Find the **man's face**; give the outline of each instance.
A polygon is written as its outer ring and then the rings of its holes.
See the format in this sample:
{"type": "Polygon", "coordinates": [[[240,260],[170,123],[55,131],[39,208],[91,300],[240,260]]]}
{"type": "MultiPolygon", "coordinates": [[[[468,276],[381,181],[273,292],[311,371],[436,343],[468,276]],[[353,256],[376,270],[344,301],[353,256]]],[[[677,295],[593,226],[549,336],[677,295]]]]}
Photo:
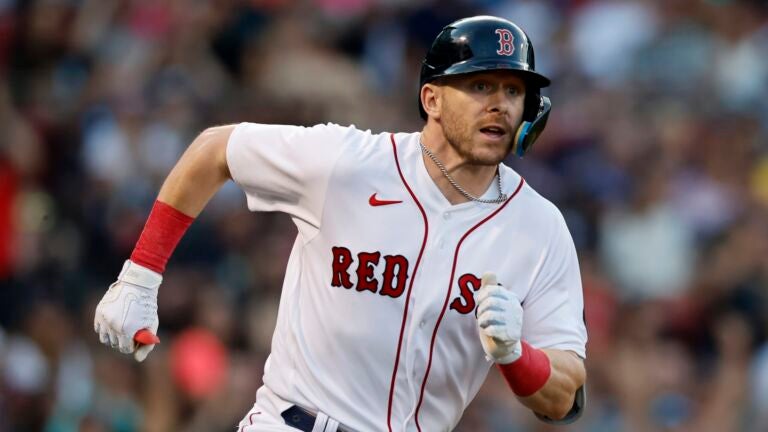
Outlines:
{"type": "Polygon", "coordinates": [[[525,96],[525,83],[521,77],[509,71],[489,71],[448,77],[440,80],[437,91],[441,99],[439,105],[439,122],[447,140],[466,161],[480,165],[495,165],[502,161],[510,151],[516,131],[522,120],[525,96]]]}

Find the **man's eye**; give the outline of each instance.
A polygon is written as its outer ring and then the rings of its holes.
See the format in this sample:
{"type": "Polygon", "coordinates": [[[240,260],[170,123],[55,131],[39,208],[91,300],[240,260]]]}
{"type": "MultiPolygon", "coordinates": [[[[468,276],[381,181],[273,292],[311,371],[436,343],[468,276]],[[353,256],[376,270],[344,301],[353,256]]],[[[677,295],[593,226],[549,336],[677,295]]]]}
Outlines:
{"type": "Polygon", "coordinates": [[[480,82],[478,82],[474,84],[474,86],[475,90],[480,91],[484,91],[488,89],[488,85],[486,83],[480,82]]]}
{"type": "Polygon", "coordinates": [[[508,88],[508,93],[511,95],[516,95],[520,93],[519,89],[515,87],[512,87],[508,88]]]}

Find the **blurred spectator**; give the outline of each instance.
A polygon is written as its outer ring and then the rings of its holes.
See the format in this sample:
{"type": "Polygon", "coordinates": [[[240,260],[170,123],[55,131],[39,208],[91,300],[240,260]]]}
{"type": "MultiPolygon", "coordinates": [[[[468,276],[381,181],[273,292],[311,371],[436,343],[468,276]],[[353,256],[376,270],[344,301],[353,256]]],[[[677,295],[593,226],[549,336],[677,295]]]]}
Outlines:
{"type": "Polygon", "coordinates": [[[632,61],[638,50],[656,37],[657,27],[657,12],[645,2],[627,0],[615,1],[607,1],[597,0],[584,6],[576,12],[572,19],[572,53],[575,64],[596,86],[620,86],[625,85],[632,66],[632,61]]]}
{"type": "Polygon", "coordinates": [[[626,208],[618,208],[607,211],[601,224],[601,253],[606,270],[616,279],[621,295],[624,299],[644,300],[678,295],[685,289],[691,275],[695,258],[693,236],[689,226],[670,208],[665,199],[668,174],[662,167],[655,166],[650,158],[639,162],[638,171],[642,171],[644,176],[635,175],[636,182],[632,196],[626,208]]]}

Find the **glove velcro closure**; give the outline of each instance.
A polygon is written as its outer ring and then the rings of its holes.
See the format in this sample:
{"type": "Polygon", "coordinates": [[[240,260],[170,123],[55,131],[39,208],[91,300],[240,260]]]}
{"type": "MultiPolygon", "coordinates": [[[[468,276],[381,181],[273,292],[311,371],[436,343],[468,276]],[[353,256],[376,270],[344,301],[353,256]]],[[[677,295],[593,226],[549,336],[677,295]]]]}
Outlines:
{"type": "Polygon", "coordinates": [[[162,281],[162,275],[138,264],[133,262],[130,260],[126,260],[118,277],[119,281],[146,288],[157,289],[162,281]]]}

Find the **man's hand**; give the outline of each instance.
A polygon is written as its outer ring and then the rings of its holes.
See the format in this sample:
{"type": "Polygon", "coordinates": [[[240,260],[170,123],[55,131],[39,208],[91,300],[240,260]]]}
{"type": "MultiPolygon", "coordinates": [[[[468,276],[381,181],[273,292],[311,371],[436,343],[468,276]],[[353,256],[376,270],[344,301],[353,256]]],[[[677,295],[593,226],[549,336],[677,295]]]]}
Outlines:
{"type": "Polygon", "coordinates": [[[502,364],[509,364],[519,359],[522,354],[522,346],[521,342],[522,334],[523,310],[519,301],[513,293],[497,283],[495,274],[487,273],[482,276],[481,288],[476,292],[475,297],[477,308],[477,320],[480,339],[486,355],[497,363],[502,364]]]}
{"type": "Polygon", "coordinates": [[[159,274],[127,259],[115,283],[111,285],[97,306],[94,321],[95,332],[99,334],[100,342],[127,354],[132,352],[137,361],[142,362],[160,339],[148,337],[156,334],[159,323],[157,312],[157,292],[163,277],[159,274]],[[145,329],[152,333],[148,335],[143,332],[139,332],[145,329]],[[133,341],[138,332],[140,337],[133,341]],[[149,345],[143,342],[154,342],[149,345]]]}

